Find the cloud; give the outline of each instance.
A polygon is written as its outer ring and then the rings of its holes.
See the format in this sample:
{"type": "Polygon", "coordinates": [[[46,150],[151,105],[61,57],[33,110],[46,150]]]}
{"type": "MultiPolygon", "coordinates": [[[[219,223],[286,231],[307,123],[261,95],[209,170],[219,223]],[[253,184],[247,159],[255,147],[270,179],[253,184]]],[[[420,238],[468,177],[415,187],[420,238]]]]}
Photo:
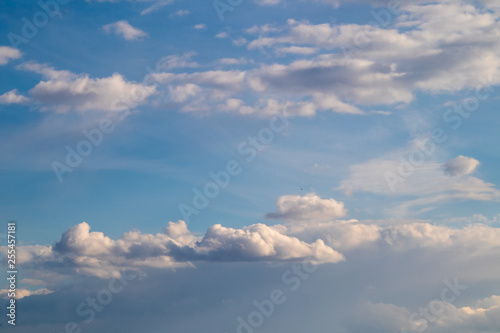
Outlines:
{"type": "Polygon", "coordinates": [[[20,95],[17,89],[14,89],[1,95],[0,96],[0,104],[24,104],[28,102],[29,100],[30,99],[22,95],[20,95]]]}
{"type": "Polygon", "coordinates": [[[145,9],[141,12],[141,15],[146,15],[159,9],[174,2],[173,0],[156,0],[153,5],[145,9]]]}
{"type": "Polygon", "coordinates": [[[277,212],[265,214],[267,218],[280,219],[292,222],[311,222],[315,223],[323,221],[329,221],[346,216],[347,211],[344,207],[344,204],[333,199],[322,199],[314,193],[310,193],[303,196],[295,195],[288,195],[280,197],[276,203],[277,212]]]}
{"type": "Polygon", "coordinates": [[[269,24],[266,24],[262,25],[255,25],[250,28],[247,28],[245,31],[250,34],[257,34],[262,35],[267,33],[280,31],[281,30],[277,27],[273,25],[269,24]]]}
{"type": "Polygon", "coordinates": [[[190,11],[188,10],[178,10],[178,11],[170,15],[170,17],[174,17],[175,16],[180,17],[185,16],[190,14],[190,11]]]}
{"type": "Polygon", "coordinates": [[[221,32],[217,34],[216,33],[215,37],[221,39],[228,38],[229,36],[230,35],[226,32],[221,32]]]}
{"type": "Polygon", "coordinates": [[[205,24],[196,24],[194,27],[194,29],[198,30],[202,30],[207,28],[205,24]]]}
{"type": "Polygon", "coordinates": [[[260,5],[261,6],[271,6],[279,4],[282,1],[280,0],[254,0],[256,4],[260,5]]]}
{"type": "Polygon", "coordinates": [[[46,80],[40,82],[33,87],[29,92],[32,102],[42,105],[42,110],[47,110],[51,109],[61,112],[66,112],[71,110],[82,111],[94,110],[109,111],[121,111],[129,109],[145,103],[149,96],[157,92],[155,87],[132,82],[126,81],[122,75],[115,73],[111,77],[97,78],[91,78],[86,74],[75,74],[68,71],[60,71],[46,65],[31,62],[22,64],[17,68],[42,74],[46,80]]]}
{"type": "Polygon", "coordinates": [[[137,40],[149,36],[145,32],[132,26],[125,20],[122,20],[103,26],[104,31],[108,33],[112,32],[118,35],[121,35],[124,39],[129,40],[137,40]]]}
{"type": "Polygon", "coordinates": [[[222,65],[243,65],[248,63],[248,61],[246,58],[242,57],[238,58],[222,58],[217,60],[216,63],[222,65]]]}
{"type": "Polygon", "coordinates": [[[281,47],[276,49],[276,53],[279,55],[295,54],[304,55],[308,55],[312,54],[317,53],[319,49],[317,48],[311,47],[307,47],[292,46],[288,47],[281,47]]]}
{"type": "Polygon", "coordinates": [[[17,49],[11,47],[5,46],[0,46],[0,65],[4,65],[8,63],[11,60],[20,58],[22,56],[22,52],[21,52],[17,49]]]}
{"type": "Polygon", "coordinates": [[[457,157],[446,162],[443,166],[446,173],[452,176],[458,176],[467,175],[473,173],[479,165],[479,161],[473,158],[460,155],[457,157]]]}
{"type": "Polygon", "coordinates": [[[215,225],[209,228],[203,239],[198,244],[201,253],[206,253],[207,257],[214,260],[233,261],[247,260],[245,261],[262,260],[278,261],[287,260],[300,260],[309,259],[315,262],[338,262],[344,260],[341,254],[326,246],[322,240],[318,240],[313,243],[308,244],[296,238],[284,235],[277,230],[263,224],[258,224],[240,229],[226,228],[220,225],[215,225]]]}
{"type": "MultiPolygon", "coordinates": [[[[54,292],[46,288],[39,289],[34,291],[29,290],[20,288],[15,289],[15,299],[20,299],[33,295],[46,295],[51,293],[54,292]]],[[[10,293],[8,289],[0,289],[0,298],[7,300],[10,299],[9,294],[10,293]]]]}
{"type": "Polygon", "coordinates": [[[493,13],[463,2],[447,2],[438,4],[416,3],[403,5],[401,15],[384,24],[384,28],[354,24],[314,24],[290,20],[276,32],[260,31],[256,26],[250,29],[250,33],[260,33],[259,37],[251,41],[247,46],[250,50],[274,48],[276,53],[290,52],[307,54],[320,49],[325,54],[313,60],[268,66],[263,71],[260,79],[269,89],[285,91],[300,87],[306,92],[311,85],[316,89],[344,90],[341,97],[344,102],[369,105],[380,104],[407,103],[412,100],[415,91],[452,93],[464,89],[475,88],[481,84],[481,78],[489,80],[489,85],[500,82],[500,58],[494,52],[500,45],[488,32],[500,30],[500,24],[493,13]],[[380,84],[386,91],[374,92],[380,84]],[[409,23],[413,24],[411,29],[406,28],[409,23]]]}
{"type": "Polygon", "coordinates": [[[449,302],[442,300],[434,300],[430,302],[422,309],[426,309],[432,315],[413,314],[404,307],[380,303],[375,304],[371,303],[367,303],[368,316],[364,318],[364,321],[372,323],[376,321],[386,329],[386,331],[401,330],[408,332],[448,333],[460,331],[467,332],[494,332],[500,330],[500,296],[492,295],[492,296],[482,299],[476,301],[475,305],[459,307],[449,302]]]}
{"type": "Polygon", "coordinates": [[[392,152],[385,155],[350,167],[350,174],[346,179],[342,180],[339,189],[348,194],[359,191],[391,196],[400,203],[396,206],[387,209],[392,217],[408,217],[407,213],[418,214],[432,209],[439,203],[444,203],[453,200],[469,200],[492,201],[500,200],[500,191],[496,189],[494,184],[489,183],[471,175],[479,162],[465,157],[452,160],[449,164],[450,171],[447,171],[432,153],[436,148],[432,140],[423,137],[413,140],[407,147],[396,152],[392,152]],[[450,177],[450,172],[456,173],[457,177],[450,177]],[[424,210],[414,210],[420,208],[424,210]]]}
{"type": "Polygon", "coordinates": [[[287,261],[303,261],[319,263],[335,263],[343,260],[343,256],[325,244],[323,239],[308,243],[282,233],[278,229],[262,224],[257,224],[239,229],[228,228],[220,225],[211,226],[203,237],[196,236],[188,230],[184,220],[176,223],[170,222],[164,233],[154,235],[133,231],[126,233],[118,240],[114,240],[99,232],[91,232],[88,224],[83,222],[67,230],[53,247],[47,246],[23,246],[23,255],[20,260],[25,267],[30,266],[34,269],[40,267],[58,266],[62,269],[52,271],[62,276],[71,272],[104,278],[120,276],[122,271],[131,270],[138,270],[149,267],[160,268],[172,268],[193,266],[192,262],[207,261],[237,262],[256,261],[278,262],[287,261]]]}
{"type": "Polygon", "coordinates": [[[191,61],[191,59],[197,52],[187,52],[180,55],[171,55],[161,58],[157,64],[157,68],[161,70],[168,70],[178,68],[195,68],[200,66],[197,62],[191,61]]]}
{"type": "MultiPolygon", "coordinates": [[[[125,271],[143,271],[147,269],[167,269],[188,268],[203,262],[261,262],[282,263],[286,262],[337,263],[351,257],[352,253],[362,251],[367,254],[382,253],[406,253],[417,250],[423,250],[436,254],[455,253],[462,261],[479,260],[499,254],[500,229],[478,223],[461,229],[433,225],[429,223],[413,223],[383,227],[354,220],[318,223],[318,216],[326,218],[325,214],[312,211],[312,205],[308,205],[298,214],[304,223],[289,223],[282,225],[269,226],[262,224],[254,224],[240,229],[225,227],[219,224],[209,227],[204,235],[198,236],[189,231],[184,221],[170,222],[162,234],[145,234],[136,230],[125,233],[119,239],[114,240],[100,232],[90,231],[90,226],[83,222],[67,230],[53,246],[21,246],[18,259],[23,268],[25,278],[44,281],[48,287],[76,275],[94,276],[100,278],[118,278],[125,271]],[[302,216],[306,211],[310,212],[309,220],[302,216]]],[[[332,209],[338,214],[339,204],[326,201],[318,204],[324,210],[332,209]]],[[[491,271],[483,274],[497,274],[500,278],[500,271],[491,271]]]]}

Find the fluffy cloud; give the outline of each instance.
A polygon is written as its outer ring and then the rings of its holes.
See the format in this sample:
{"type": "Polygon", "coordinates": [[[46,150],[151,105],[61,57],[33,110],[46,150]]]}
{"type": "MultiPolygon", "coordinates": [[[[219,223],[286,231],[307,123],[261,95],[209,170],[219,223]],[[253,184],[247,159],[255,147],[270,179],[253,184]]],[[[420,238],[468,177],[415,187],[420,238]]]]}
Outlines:
{"type": "Polygon", "coordinates": [[[114,240],[99,232],[90,232],[90,226],[84,222],[77,225],[64,232],[60,240],[53,246],[23,246],[23,257],[19,258],[21,263],[32,268],[64,264],[66,269],[58,273],[65,275],[68,269],[80,274],[92,275],[104,278],[120,276],[120,272],[126,270],[136,270],[147,267],[162,268],[171,268],[192,266],[191,262],[202,261],[268,261],[272,262],[289,261],[305,261],[318,263],[342,261],[344,257],[319,239],[309,244],[294,237],[283,234],[278,229],[262,224],[258,224],[240,229],[227,228],[220,225],[215,225],[209,228],[203,237],[197,237],[188,230],[184,220],[177,223],[170,222],[164,233],[153,235],[133,231],[126,233],[118,240],[114,240]]]}
{"type": "Polygon", "coordinates": [[[0,65],[4,65],[8,63],[10,60],[19,58],[23,55],[22,54],[19,50],[11,47],[5,46],[0,46],[0,65]]]}
{"type": "Polygon", "coordinates": [[[156,92],[155,86],[148,86],[138,83],[126,81],[122,75],[116,73],[109,77],[99,78],[91,78],[86,74],[75,74],[68,71],[63,71],[57,70],[47,65],[35,63],[25,63],[17,67],[20,69],[26,70],[42,74],[46,80],[40,82],[34,87],[29,92],[32,102],[42,104],[42,110],[53,109],[59,112],[66,112],[71,110],[82,111],[92,110],[111,111],[123,111],[141,104],[145,103],[149,96],[156,92]]]}
{"type": "Polygon", "coordinates": [[[344,204],[333,199],[323,199],[313,193],[310,193],[304,196],[294,195],[288,195],[280,197],[276,203],[277,212],[265,214],[267,218],[280,219],[292,222],[313,222],[329,221],[343,217],[347,214],[347,210],[344,208],[344,204]]]}
{"type": "MultiPolygon", "coordinates": [[[[163,233],[153,235],[134,231],[126,233],[119,240],[113,240],[98,232],[91,232],[85,223],[70,228],[54,246],[19,247],[19,253],[26,255],[22,266],[24,277],[35,277],[45,283],[28,278],[17,286],[22,289],[22,283],[35,283],[55,292],[37,297],[25,297],[22,301],[25,316],[32,322],[23,322],[19,332],[33,332],[31,325],[53,325],[53,321],[45,321],[43,304],[64,300],[69,310],[60,314],[55,322],[63,324],[74,318],[75,309],[90,296],[102,294],[103,287],[121,280],[112,279],[105,281],[99,278],[112,278],[127,270],[141,270],[140,281],[130,281],[122,292],[113,295],[113,300],[91,328],[93,332],[104,332],[129,318],[128,313],[138,315],[156,327],[165,328],[165,316],[172,315],[168,327],[189,329],[188,321],[201,322],[212,331],[235,331],[238,316],[246,317],[252,300],[260,301],[269,296],[269,291],[278,288],[286,293],[287,302],[286,309],[262,326],[263,332],[275,332],[280,327],[294,333],[328,326],[338,332],[364,331],[367,327],[372,332],[416,332],[425,323],[430,333],[455,332],[466,328],[468,332],[498,332],[498,296],[485,297],[484,290],[489,290],[500,277],[500,268],[495,264],[500,258],[500,229],[477,223],[461,230],[422,222],[384,227],[353,220],[302,225],[253,225],[239,229],[213,225],[202,237],[191,233],[183,222],[170,223],[163,233]],[[460,284],[470,287],[460,297],[460,306],[446,303],[437,320],[427,321],[422,317],[412,317],[413,310],[437,305],[428,301],[440,296],[444,277],[452,281],[456,275],[460,284]],[[292,271],[301,266],[294,261],[337,262],[346,257],[342,265],[321,265],[312,273],[305,274],[299,285],[292,271]],[[170,269],[177,267],[189,267],[188,259],[197,265],[196,269],[170,269]],[[212,318],[215,322],[192,320],[207,312],[205,319],[212,318]],[[141,295],[149,302],[136,304],[137,295],[141,295]],[[62,273],[72,278],[60,283],[62,273]],[[306,321],[308,327],[294,327],[306,321]],[[79,278],[74,274],[86,274],[84,279],[79,278]],[[332,309],[339,316],[330,316],[332,309]]],[[[47,331],[55,331],[55,326],[47,326],[47,331]]]]}
{"type": "Polygon", "coordinates": [[[348,255],[355,250],[383,251],[384,247],[396,252],[407,252],[416,249],[427,249],[436,253],[453,250],[466,258],[477,258],[497,252],[500,248],[500,230],[483,224],[474,224],[462,229],[456,229],[424,223],[414,223],[383,227],[354,220],[318,223],[318,219],[332,218],[332,214],[341,215],[345,213],[342,205],[334,201],[320,199],[314,196],[290,198],[297,208],[289,210],[284,202],[284,216],[305,219],[307,214],[311,215],[306,223],[269,226],[260,223],[239,229],[212,225],[203,236],[197,236],[188,230],[185,222],[170,223],[162,234],[144,234],[139,231],[126,232],[119,240],[114,240],[99,232],[91,232],[88,224],[84,222],[67,230],[54,246],[23,246],[18,259],[28,278],[57,280],[76,273],[104,278],[119,277],[123,271],[149,268],[166,269],[189,267],[198,262],[252,262],[256,261],[273,262],[302,261],[316,263],[336,263],[345,259],[342,252],[348,255]],[[51,274],[47,276],[37,273],[51,266],[51,274]],[[315,212],[313,207],[317,207],[320,212],[315,212]]]}
{"type": "Polygon", "coordinates": [[[473,158],[460,155],[457,157],[446,162],[443,166],[446,173],[452,176],[456,176],[467,175],[473,173],[479,165],[479,161],[473,158]]]}
{"type": "Polygon", "coordinates": [[[132,26],[125,20],[123,20],[112,23],[103,26],[103,30],[108,33],[114,33],[118,35],[121,35],[124,39],[129,40],[135,40],[143,38],[149,35],[145,32],[132,26]]]}
{"type": "Polygon", "coordinates": [[[17,89],[14,89],[1,95],[0,96],[0,104],[24,104],[28,102],[29,100],[28,98],[22,95],[20,95],[17,89]]]}
{"type": "MultiPolygon", "coordinates": [[[[389,22],[382,22],[383,27],[375,27],[370,24],[345,24],[335,25],[327,23],[313,24],[306,21],[300,22],[290,19],[285,26],[264,25],[251,27],[245,31],[251,36],[258,35],[246,45],[249,50],[263,50],[272,49],[277,56],[294,55],[300,59],[290,62],[275,61],[243,72],[244,80],[237,86],[245,89],[232,89],[230,96],[209,89],[181,105],[182,110],[199,111],[217,110],[262,116],[266,114],[260,105],[272,95],[274,100],[281,105],[307,104],[307,112],[289,112],[289,114],[310,116],[319,111],[329,110],[342,113],[363,114],[361,107],[370,108],[379,105],[407,104],[413,100],[416,92],[437,93],[452,93],[465,89],[472,89],[484,84],[493,85],[500,82],[500,58],[495,50],[500,49],[500,44],[495,36],[500,29],[496,12],[483,10],[478,6],[461,2],[446,1],[441,3],[413,2],[404,2],[399,16],[391,15],[389,22]],[[235,100],[242,100],[237,108],[230,109],[235,100]],[[253,102],[248,97],[248,91],[252,92],[253,102]],[[221,107],[212,108],[207,106],[214,104],[221,107]]],[[[185,73],[184,83],[198,84],[195,77],[206,75],[207,72],[185,73]]],[[[159,77],[170,73],[158,73],[159,77]]],[[[369,2],[375,6],[382,3],[369,2]]]]}
{"type": "Polygon", "coordinates": [[[323,240],[318,240],[310,244],[305,243],[297,238],[288,236],[281,233],[277,230],[263,224],[258,224],[240,229],[225,228],[220,225],[215,225],[209,228],[202,240],[198,243],[199,251],[216,260],[232,261],[247,260],[251,261],[258,260],[268,260],[273,261],[310,259],[316,262],[338,262],[343,260],[343,256],[324,244],[323,240]]]}

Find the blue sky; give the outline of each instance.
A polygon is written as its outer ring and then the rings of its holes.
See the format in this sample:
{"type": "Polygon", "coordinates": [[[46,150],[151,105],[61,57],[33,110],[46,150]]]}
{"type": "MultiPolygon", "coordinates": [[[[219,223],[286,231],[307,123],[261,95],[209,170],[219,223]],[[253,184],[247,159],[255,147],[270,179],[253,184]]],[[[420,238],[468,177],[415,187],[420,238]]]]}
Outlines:
{"type": "Polygon", "coordinates": [[[272,0],[214,1],[0,1],[0,185],[0,217],[18,222],[21,304],[25,311],[13,331],[25,332],[60,331],[68,321],[76,322],[79,329],[97,332],[232,331],[237,330],[238,316],[249,313],[255,296],[264,299],[272,289],[289,290],[284,274],[294,265],[317,264],[308,286],[285,294],[287,301],[257,329],[263,332],[305,331],[300,322],[309,322],[311,331],[323,331],[331,327],[340,332],[496,332],[500,327],[499,269],[493,267],[500,254],[498,107],[500,87],[500,6],[493,1],[272,0]],[[129,272],[144,283],[129,285],[89,323],[76,310],[83,299],[129,272]],[[456,303],[439,298],[440,291],[456,278],[468,286],[456,303]],[[444,307],[436,320],[411,315],[437,297],[444,307]],[[134,323],[122,313],[134,313],[139,319],[134,323]],[[69,309],[48,314],[45,307],[69,309]],[[147,306],[133,303],[140,294],[147,306]]]}

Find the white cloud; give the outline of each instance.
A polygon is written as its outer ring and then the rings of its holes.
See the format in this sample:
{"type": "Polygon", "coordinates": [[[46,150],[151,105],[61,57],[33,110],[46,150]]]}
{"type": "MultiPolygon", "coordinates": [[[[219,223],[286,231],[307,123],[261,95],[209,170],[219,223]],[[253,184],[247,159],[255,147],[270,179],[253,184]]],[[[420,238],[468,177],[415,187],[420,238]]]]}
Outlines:
{"type": "MultiPolygon", "coordinates": [[[[498,256],[500,245],[500,229],[481,224],[474,224],[462,229],[455,229],[445,226],[438,226],[427,223],[413,223],[383,227],[354,220],[346,221],[319,222],[331,218],[332,214],[341,215],[345,213],[341,204],[327,200],[319,202],[315,197],[312,204],[301,202],[301,206],[292,210],[285,208],[288,215],[301,220],[302,224],[293,223],[271,226],[256,224],[239,229],[226,227],[217,224],[210,227],[203,236],[197,236],[188,230],[184,221],[171,222],[162,234],[144,234],[137,230],[125,233],[120,239],[114,240],[99,232],[91,232],[88,224],[84,222],[67,230],[53,246],[20,246],[19,260],[27,279],[49,280],[59,279],[69,275],[80,274],[96,276],[102,278],[119,277],[121,272],[129,270],[140,271],[147,268],[168,269],[193,266],[195,262],[244,262],[255,261],[274,262],[299,261],[318,263],[335,263],[344,260],[343,252],[349,261],[350,253],[362,251],[377,256],[388,251],[392,253],[405,253],[419,249],[436,254],[455,253],[462,261],[481,260],[498,256]],[[43,271],[51,266],[50,275],[38,274],[43,271]],[[319,206],[318,212],[312,209],[319,206]]],[[[491,278],[500,274],[498,270],[483,273],[491,278]]],[[[472,272],[466,276],[480,278],[472,272]]]]}
{"type": "Polygon", "coordinates": [[[398,196],[399,205],[388,209],[392,216],[404,217],[413,210],[413,214],[420,212],[414,209],[421,207],[423,212],[435,208],[435,204],[448,202],[452,200],[469,200],[496,201],[500,200],[500,191],[496,189],[494,184],[488,183],[471,175],[477,165],[478,161],[459,158],[457,162],[450,163],[450,171],[457,172],[456,177],[450,177],[449,172],[445,172],[443,166],[432,153],[436,148],[435,144],[431,139],[421,138],[415,140],[406,148],[350,167],[350,174],[348,178],[343,180],[339,188],[348,194],[359,191],[385,195],[398,196]]]}
{"type": "Polygon", "coordinates": [[[229,36],[230,35],[226,32],[221,32],[217,34],[216,33],[215,37],[221,39],[228,38],[229,36]]]}
{"type": "Polygon", "coordinates": [[[279,28],[273,25],[269,24],[264,24],[266,25],[259,25],[261,26],[256,25],[252,26],[252,27],[245,30],[247,33],[252,34],[258,34],[260,35],[272,32],[276,32],[280,30],[279,28]]]}
{"type": "Polygon", "coordinates": [[[290,51],[308,53],[316,49],[330,52],[312,61],[305,61],[284,65],[269,66],[265,69],[271,72],[268,79],[273,83],[268,87],[290,91],[302,83],[307,92],[307,82],[322,82],[314,89],[332,88],[346,91],[340,95],[344,102],[369,105],[380,104],[407,103],[412,100],[415,91],[452,93],[463,89],[476,88],[485,78],[492,84],[500,82],[500,58],[495,50],[500,48],[499,40],[493,38],[490,32],[500,30],[500,23],[495,18],[495,14],[462,2],[447,2],[439,4],[425,4],[421,3],[405,4],[403,8],[403,14],[393,21],[399,25],[410,22],[415,23],[413,29],[401,28],[391,24],[386,28],[376,28],[367,25],[345,24],[340,25],[322,24],[313,24],[289,20],[287,25],[270,34],[269,31],[259,31],[258,27],[252,27],[250,31],[261,35],[248,44],[248,49],[259,49],[274,48],[278,54],[290,51]],[[379,86],[384,87],[386,91],[377,90],[379,86]],[[341,64],[343,60],[349,60],[341,64]]]}
{"type": "Polygon", "coordinates": [[[5,46],[0,46],[0,65],[4,65],[8,63],[11,60],[21,58],[22,54],[19,50],[11,47],[5,46]]]}
{"type": "Polygon", "coordinates": [[[173,16],[182,17],[190,14],[190,11],[188,10],[178,10],[178,11],[170,15],[170,17],[175,17],[173,16]]]}
{"type": "Polygon", "coordinates": [[[369,303],[367,308],[368,318],[372,323],[377,322],[383,325],[387,331],[392,331],[395,329],[411,332],[445,333],[458,332],[497,332],[500,328],[500,296],[492,295],[490,297],[478,300],[474,305],[459,307],[454,304],[441,300],[433,300],[420,309],[427,309],[427,311],[430,315],[423,314],[418,312],[412,313],[404,307],[399,307],[392,304],[387,304],[379,303],[375,304],[369,303]]]}
{"type": "Polygon", "coordinates": [[[323,240],[318,240],[310,244],[305,243],[297,238],[284,235],[277,230],[264,224],[257,224],[241,229],[226,228],[220,225],[215,225],[209,228],[203,238],[198,244],[199,252],[204,253],[214,260],[230,261],[239,260],[265,260],[276,261],[287,260],[308,259],[314,262],[338,262],[343,260],[343,256],[324,244],[323,240]]]}
{"type": "MultiPolygon", "coordinates": [[[[15,291],[15,299],[20,299],[33,295],[46,295],[51,293],[54,291],[44,288],[33,291],[21,288],[17,288],[15,291]]],[[[9,299],[9,289],[0,289],[0,298],[5,299],[9,299]]]]}
{"type": "Polygon", "coordinates": [[[222,58],[217,60],[216,63],[222,65],[240,65],[247,64],[248,62],[248,60],[246,58],[242,57],[240,58],[222,58]]]}
{"type": "Polygon", "coordinates": [[[276,219],[280,219],[292,222],[316,222],[329,221],[346,216],[347,211],[344,207],[344,204],[333,199],[322,199],[314,193],[310,193],[303,196],[295,195],[288,195],[280,197],[276,203],[277,212],[267,214],[266,217],[276,219]]]}
{"type": "Polygon", "coordinates": [[[196,24],[194,27],[194,29],[199,30],[205,29],[207,28],[205,24],[196,24]]]}
{"type": "Polygon", "coordinates": [[[238,46],[242,46],[246,44],[247,44],[247,40],[244,38],[242,37],[238,39],[233,39],[232,42],[233,45],[238,46]]]}
{"type": "Polygon", "coordinates": [[[30,99],[22,95],[20,95],[17,89],[14,89],[1,95],[0,96],[0,104],[24,104],[28,102],[29,100],[30,99]]]}
{"type": "Polygon", "coordinates": [[[261,6],[271,6],[279,4],[282,1],[280,0],[254,0],[256,4],[260,5],[261,6]]]}
{"type": "Polygon", "coordinates": [[[191,61],[191,58],[196,55],[196,52],[187,52],[180,55],[170,55],[162,58],[157,64],[157,68],[161,70],[169,70],[177,68],[195,68],[200,66],[196,61],[191,61]]]}
{"type": "Polygon", "coordinates": [[[479,161],[473,158],[460,155],[457,157],[446,162],[443,166],[446,173],[452,176],[458,176],[467,175],[473,173],[479,165],[479,161]]]}
{"type": "Polygon", "coordinates": [[[35,63],[24,63],[17,68],[39,73],[45,76],[46,80],[40,82],[28,92],[32,101],[42,105],[42,110],[53,109],[59,112],[66,112],[71,110],[82,111],[92,110],[111,111],[123,111],[137,106],[146,102],[147,98],[156,92],[156,88],[152,86],[146,86],[142,84],[126,81],[122,75],[115,73],[111,77],[97,78],[91,78],[86,74],[75,74],[68,71],[59,71],[46,65],[35,63]]]}
{"type": "MultiPolygon", "coordinates": [[[[174,2],[173,0],[155,0],[153,5],[145,9],[141,12],[141,15],[145,15],[155,11],[161,8],[174,2]]],[[[109,0],[111,1],[113,0],[109,0]]]]}
{"type": "Polygon", "coordinates": [[[148,34],[143,31],[132,26],[125,20],[122,20],[103,26],[104,31],[108,33],[112,32],[118,35],[121,35],[124,39],[129,40],[137,40],[148,36],[148,34]]]}
{"type": "Polygon", "coordinates": [[[176,223],[170,222],[164,233],[155,235],[132,231],[125,234],[118,240],[114,240],[99,232],[90,232],[90,226],[84,222],[77,225],[64,232],[61,238],[53,247],[35,246],[24,246],[21,262],[25,267],[32,265],[38,267],[46,265],[50,266],[57,262],[65,262],[65,269],[55,274],[69,274],[73,273],[97,276],[103,278],[120,276],[120,272],[126,270],[139,270],[146,267],[169,268],[192,266],[192,261],[299,261],[319,263],[343,261],[343,256],[328,246],[320,239],[307,243],[297,238],[283,234],[278,229],[262,224],[257,224],[239,229],[227,228],[220,225],[215,225],[209,228],[203,237],[197,237],[188,230],[184,220],[176,223]]]}

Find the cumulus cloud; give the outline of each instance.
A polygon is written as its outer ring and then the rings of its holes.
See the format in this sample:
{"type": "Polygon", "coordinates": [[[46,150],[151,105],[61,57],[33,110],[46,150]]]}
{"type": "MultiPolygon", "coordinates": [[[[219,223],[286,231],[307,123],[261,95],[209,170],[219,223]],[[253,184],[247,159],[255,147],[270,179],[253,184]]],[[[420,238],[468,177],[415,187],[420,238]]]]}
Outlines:
{"type": "MultiPolygon", "coordinates": [[[[500,44],[491,32],[500,30],[500,25],[494,12],[482,10],[480,6],[451,1],[439,3],[415,2],[404,2],[401,9],[401,15],[392,17],[392,21],[382,27],[375,27],[371,25],[322,23],[318,24],[290,19],[284,26],[269,25],[253,26],[244,31],[252,38],[249,42],[243,37],[236,39],[238,45],[247,45],[248,50],[261,50],[267,54],[270,48],[278,57],[293,54],[296,60],[261,64],[255,68],[244,71],[243,89],[230,91],[229,96],[208,90],[180,107],[184,110],[207,112],[211,110],[217,110],[262,116],[260,104],[272,95],[279,104],[307,104],[307,111],[299,113],[308,116],[327,110],[341,113],[360,114],[367,113],[361,109],[381,105],[394,105],[411,103],[417,92],[434,93],[452,93],[465,89],[473,89],[483,84],[492,85],[500,82],[500,58],[495,50],[500,48],[500,44]],[[241,100],[241,107],[230,109],[235,100],[241,100]],[[249,92],[254,100],[242,97],[249,92]]],[[[190,79],[205,73],[185,73],[186,83],[198,84],[190,79]]]]}
{"type": "Polygon", "coordinates": [[[305,259],[310,259],[315,262],[338,262],[343,260],[343,256],[339,253],[324,244],[323,240],[318,240],[310,244],[305,243],[297,238],[288,236],[281,233],[277,230],[263,224],[257,224],[241,229],[226,228],[220,225],[215,225],[209,228],[202,240],[198,243],[199,251],[200,252],[215,260],[235,261],[246,260],[266,260],[275,261],[305,259]]]}
{"type": "Polygon", "coordinates": [[[17,89],[13,89],[13,90],[7,92],[1,95],[0,96],[0,104],[24,104],[28,102],[29,100],[30,99],[22,95],[20,95],[17,89]]]}
{"type": "Polygon", "coordinates": [[[132,26],[126,20],[123,20],[112,23],[103,26],[103,30],[108,33],[114,33],[121,36],[125,39],[130,41],[131,40],[137,40],[149,36],[145,32],[132,26]]]}
{"type": "Polygon", "coordinates": [[[38,267],[59,266],[64,263],[65,269],[59,274],[66,274],[68,269],[79,274],[91,275],[104,278],[119,277],[123,270],[138,270],[149,267],[160,268],[171,268],[192,266],[192,262],[203,261],[267,261],[271,262],[294,261],[305,261],[317,263],[338,262],[344,259],[342,255],[328,246],[320,239],[307,243],[295,237],[281,233],[278,229],[262,224],[256,224],[240,229],[236,229],[215,225],[209,228],[203,237],[196,236],[189,231],[184,220],[176,223],[170,222],[164,233],[154,235],[133,231],[125,233],[120,239],[114,240],[99,232],[91,232],[88,224],[83,222],[67,230],[53,247],[47,246],[23,246],[23,255],[20,261],[25,266],[38,267]]]}
{"type": "Polygon", "coordinates": [[[479,161],[473,158],[460,155],[457,157],[446,162],[443,166],[446,173],[452,176],[458,176],[467,175],[473,173],[479,165],[479,161]]]}
{"type": "Polygon", "coordinates": [[[277,212],[265,214],[267,218],[278,219],[294,222],[314,222],[329,221],[343,217],[347,214],[347,210],[344,208],[344,204],[333,199],[323,199],[314,193],[310,193],[303,196],[295,195],[288,195],[280,197],[276,203],[277,212]]]}
{"type": "Polygon", "coordinates": [[[75,74],[68,71],[60,71],[46,65],[31,62],[22,64],[17,68],[42,74],[45,78],[29,91],[32,102],[42,105],[42,110],[47,110],[51,109],[61,112],[66,112],[71,110],[82,111],[92,110],[109,111],[123,111],[141,104],[145,103],[149,96],[156,92],[155,86],[147,86],[143,84],[126,81],[124,77],[118,73],[114,73],[111,77],[97,78],[92,78],[87,74],[75,74]]]}
{"type": "MultiPolygon", "coordinates": [[[[334,213],[339,214],[338,203],[326,202],[315,203],[321,207],[319,215],[311,210],[309,205],[297,214],[302,217],[306,210],[312,213],[307,223],[269,226],[262,224],[254,224],[240,229],[227,227],[217,224],[209,227],[204,235],[198,236],[189,231],[184,221],[171,222],[162,234],[144,234],[137,230],[128,232],[115,241],[100,232],[90,231],[90,226],[84,222],[68,229],[53,246],[21,246],[18,259],[28,281],[36,279],[39,286],[43,280],[48,284],[78,274],[103,278],[119,278],[124,271],[142,271],[146,269],[171,269],[192,267],[200,262],[282,262],[337,263],[349,258],[353,252],[378,253],[406,253],[417,250],[438,254],[454,253],[463,260],[481,260],[498,256],[500,248],[500,229],[483,224],[474,224],[461,229],[433,225],[429,223],[412,223],[401,225],[380,226],[355,220],[318,223],[318,216],[326,218],[323,211],[333,209],[334,213]],[[50,275],[46,272],[50,266],[50,275]]],[[[486,274],[500,275],[500,271],[493,270],[486,274]]],[[[481,277],[471,272],[470,278],[481,277]]]]}
{"type": "Polygon", "coordinates": [[[4,65],[8,63],[11,60],[21,58],[22,54],[19,50],[11,47],[5,46],[0,46],[0,65],[4,65]]]}

